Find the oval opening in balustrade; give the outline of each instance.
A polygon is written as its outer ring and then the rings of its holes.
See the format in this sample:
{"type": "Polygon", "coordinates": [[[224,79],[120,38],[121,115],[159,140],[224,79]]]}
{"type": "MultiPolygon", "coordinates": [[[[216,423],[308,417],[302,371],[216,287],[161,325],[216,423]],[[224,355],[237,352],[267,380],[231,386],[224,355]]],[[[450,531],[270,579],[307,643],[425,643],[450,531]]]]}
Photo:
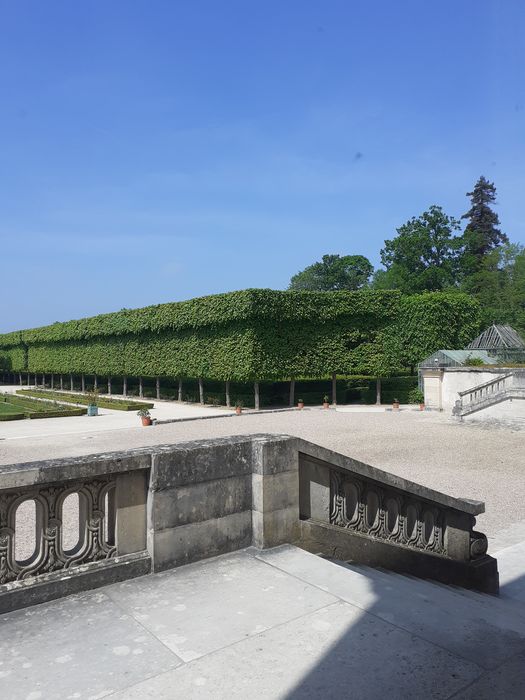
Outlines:
{"type": "Polygon", "coordinates": [[[391,498],[386,501],[386,518],[387,530],[389,534],[393,534],[397,532],[399,525],[399,505],[396,499],[391,498]]]}
{"type": "Polygon", "coordinates": [[[359,492],[357,488],[354,484],[348,482],[344,484],[345,498],[346,518],[352,523],[356,521],[358,517],[359,497],[359,492]]]}
{"type": "Polygon", "coordinates": [[[28,499],[21,502],[16,509],[15,518],[14,554],[16,563],[20,565],[27,565],[34,561],[39,554],[41,531],[40,524],[37,519],[38,510],[35,499],[28,499]]]}
{"type": "Polygon", "coordinates": [[[379,498],[376,492],[372,490],[367,491],[366,501],[367,505],[366,510],[366,515],[367,523],[369,527],[374,527],[377,523],[379,516],[379,498]]]}
{"type": "Polygon", "coordinates": [[[115,526],[116,522],[115,497],[115,489],[114,486],[108,489],[104,497],[104,513],[103,530],[105,543],[111,546],[115,546],[115,526]]]}
{"type": "Polygon", "coordinates": [[[70,556],[79,550],[83,544],[85,523],[81,523],[81,504],[80,497],[78,492],[73,492],[68,494],[61,504],[61,518],[62,522],[61,535],[61,546],[63,553],[70,556]]]}
{"type": "Polygon", "coordinates": [[[434,527],[435,521],[433,512],[429,510],[424,512],[423,523],[423,537],[426,544],[432,544],[434,536],[434,527]]]}
{"type": "Polygon", "coordinates": [[[407,536],[410,540],[415,537],[417,533],[418,514],[417,509],[414,505],[409,505],[407,508],[407,516],[406,520],[407,526],[407,536]]]}

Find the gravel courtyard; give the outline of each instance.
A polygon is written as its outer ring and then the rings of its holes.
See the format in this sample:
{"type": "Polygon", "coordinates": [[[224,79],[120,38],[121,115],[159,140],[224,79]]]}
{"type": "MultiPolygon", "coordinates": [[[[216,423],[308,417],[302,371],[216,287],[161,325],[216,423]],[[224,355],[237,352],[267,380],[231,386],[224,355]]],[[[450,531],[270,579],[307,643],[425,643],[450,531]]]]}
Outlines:
{"type": "Polygon", "coordinates": [[[454,496],[485,500],[487,512],[478,518],[477,527],[491,537],[518,521],[525,520],[525,432],[508,428],[484,427],[478,424],[458,424],[439,414],[409,410],[398,412],[337,412],[333,410],[307,409],[272,413],[248,413],[238,416],[174,423],[145,428],[139,427],[78,434],[59,434],[45,437],[0,440],[0,465],[129,449],[158,444],[167,444],[189,440],[250,433],[283,433],[295,435],[454,496]]]}

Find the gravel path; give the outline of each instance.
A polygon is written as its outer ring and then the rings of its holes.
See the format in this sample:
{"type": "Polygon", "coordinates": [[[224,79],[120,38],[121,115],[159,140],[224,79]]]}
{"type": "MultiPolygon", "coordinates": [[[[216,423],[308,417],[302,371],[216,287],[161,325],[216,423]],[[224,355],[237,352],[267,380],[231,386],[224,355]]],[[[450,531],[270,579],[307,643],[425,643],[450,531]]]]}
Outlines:
{"type": "Polygon", "coordinates": [[[79,435],[57,435],[21,440],[0,440],[0,465],[51,458],[72,456],[213,437],[264,432],[296,435],[454,496],[478,499],[486,502],[486,514],[479,516],[477,527],[491,537],[512,524],[525,519],[525,432],[508,427],[455,423],[436,413],[412,411],[367,413],[346,413],[312,409],[301,411],[245,415],[162,425],[152,428],[134,428],[79,435]]]}

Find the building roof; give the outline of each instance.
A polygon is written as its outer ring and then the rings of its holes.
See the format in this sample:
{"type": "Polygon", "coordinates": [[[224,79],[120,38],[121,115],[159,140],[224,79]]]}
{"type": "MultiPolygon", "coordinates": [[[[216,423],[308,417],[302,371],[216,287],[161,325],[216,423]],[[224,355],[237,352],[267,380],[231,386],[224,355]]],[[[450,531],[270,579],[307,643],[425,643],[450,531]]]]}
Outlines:
{"type": "Polygon", "coordinates": [[[494,323],[468,345],[466,349],[493,350],[507,349],[512,350],[520,350],[525,349],[525,342],[513,328],[507,325],[498,325],[494,323]]]}
{"type": "Polygon", "coordinates": [[[484,350],[457,350],[441,349],[424,359],[419,365],[420,368],[439,367],[451,367],[464,366],[468,365],[468,360],[473,359],[478,359],[482,360],[484,364],[496,364],[498,360],[494,357],[484,350]]]}

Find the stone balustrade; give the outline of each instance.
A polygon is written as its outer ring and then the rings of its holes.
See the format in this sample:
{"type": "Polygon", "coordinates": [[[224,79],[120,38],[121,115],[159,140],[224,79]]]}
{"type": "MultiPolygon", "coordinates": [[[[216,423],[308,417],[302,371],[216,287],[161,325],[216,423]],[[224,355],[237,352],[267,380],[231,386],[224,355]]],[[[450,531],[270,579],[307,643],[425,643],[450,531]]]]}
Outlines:
{"type": "Polygon", "coordinates": [[[0,467],[0,612],[49,600],[81,590],[168,568],[253,545],[261,549],[291,542],[341,558],[376,564],[494,592],[498,587],[494,560],[486,555],[486,537],[473,531],[474,515],[483,511],[483,504],[452,498],[299,439],[280,435],[255,435],[176,444],[123,452],[0,467]]]}

